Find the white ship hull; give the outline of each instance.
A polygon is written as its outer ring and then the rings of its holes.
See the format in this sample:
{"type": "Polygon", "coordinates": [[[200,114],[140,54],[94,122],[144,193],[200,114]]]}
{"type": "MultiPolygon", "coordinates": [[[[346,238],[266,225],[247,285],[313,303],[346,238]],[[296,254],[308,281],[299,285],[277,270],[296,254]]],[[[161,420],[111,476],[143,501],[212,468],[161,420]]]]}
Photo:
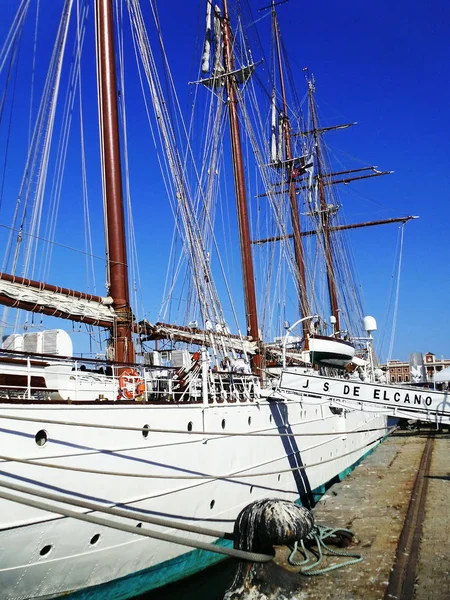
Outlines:
{"type": "MultiPolygon", "coordinates": [[[[113,505],[124,505],[151,515],[231,532],[234,520],[241,509],[258,498],[279,497],[294,501],[322,492],[326,483],[346,472],[374,447],[369,444],[382,438],[386,422],[384,417],[359,411],[343,411],[338,415],[320,400],[292,394],[291,401],[262,401],[258,403],[161,405],[138,404],[40,405],[29,401],[25,404],[1,404],[2,429],[0,435],[3,458],[1,481],[26,485],[33,490],[62,494],[71,498],[113,505]],[[145,438],[142,432],[107,428],[117,426],[173,431],[168,433],[152,431],[145,438]],[[255,432],[267,434],[295,433],[297,437],[261,436],[249,436],[255,432]],[[65,467],[61,469],[32,465],[33,459],[65,467]],[[48,421],[102,425],[102,428],[48,423],[48,421]],[[73,467],[120,474],[114,475],[73,471],[73,467]],[[42,447],[35,442],[43,436],[46,431],[47,441],[42,447]],[[314,465],[304,471],[294,471],[301,464],[314,465]],[[372,431],[346,435],[358,429],[376,429],[372,431]],[[28,459],[28,463],[19,463],[15,459],[28,459]],[[130,477],[134,473],[146,477],[130,477]]],[[[0,545],[1,559],[0,582],[3,599],[53,597],[92,587],[90,598],[113,598],[119,588],[122,599],[183,577],[216,561],[218,557],[209,553],[193,553],[192,549],[47,512],[1,498],[0,503],[0,545]]],[[[175,531],[180,537],[212,542],[211,538],[175,531]]],[[[163,531],[158,527],[143,523],[143,528],[163,531]]]]}

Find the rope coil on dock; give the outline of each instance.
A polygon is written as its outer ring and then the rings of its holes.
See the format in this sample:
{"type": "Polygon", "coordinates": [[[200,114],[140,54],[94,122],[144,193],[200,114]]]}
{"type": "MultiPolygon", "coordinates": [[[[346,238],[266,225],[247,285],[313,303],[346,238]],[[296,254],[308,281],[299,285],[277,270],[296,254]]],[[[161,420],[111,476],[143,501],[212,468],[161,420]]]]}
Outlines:
{"type": "Polygon", "coordinates": [[[291,546],[292,551],[288,559],[289,564],[301,567],[299,574],[306,576],[316,576],[361,562],[363,558],[361,554],[345,551],[340,551],[332,549],[324,541],[336,537],[346,536],[350,538],[354,535],[350,530],[339,528],[332,528],[316,524],[311,532],[303,539],[291,546]],[[322,568],[317,568],[323,563],[324,554],[323,549],[328,555],[348,558],[349,559],[338,564],[332,564],[322,568]],[[294,560],[296,554],[301,552],[304,558],[303,562],[294,560]],[[307,548],[312,541],[317,549],[316,553],[307,548]],[[311,562],[315,556],[315,562],[311,562]],[[298,549],[300,544],[301,550],[298,549]]]}

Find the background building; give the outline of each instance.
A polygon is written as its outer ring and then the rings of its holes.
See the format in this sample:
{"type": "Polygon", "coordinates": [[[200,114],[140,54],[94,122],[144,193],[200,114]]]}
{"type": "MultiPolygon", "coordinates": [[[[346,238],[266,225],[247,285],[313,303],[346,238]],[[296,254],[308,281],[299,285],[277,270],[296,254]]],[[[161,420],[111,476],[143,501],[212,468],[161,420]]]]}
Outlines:
{"type": "MultiPolygon", "coordinates": [[[[407,383],[411,381],[410,370],[410,366],[408,361],[392,360],[382,366],[382,368],[386,370],[388,381],[392,383],[407,383]]],[[[429,352],[424,355],[424,364],[428,382],[433,382],[435,374],[450,365],[450,359],[437,358],[433,353],[429,352]]]]}

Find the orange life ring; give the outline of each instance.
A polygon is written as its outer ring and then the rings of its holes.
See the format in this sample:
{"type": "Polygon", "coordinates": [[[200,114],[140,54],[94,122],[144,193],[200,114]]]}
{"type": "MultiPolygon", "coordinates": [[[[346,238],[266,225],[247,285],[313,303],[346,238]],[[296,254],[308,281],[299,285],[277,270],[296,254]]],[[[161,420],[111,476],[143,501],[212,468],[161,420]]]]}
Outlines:
{"type": "Polygon", "coordinates": [[[132,399],[143,394],[145,391],[145,386],[144,382],[135,369],[130,367],[125,369],[120,373],[119,380],[119,385],[122,395],[128,399],[132,399]]]}
{"type": "Polygon", "coordinates": [[[192,356],[192,361],[194,362],[198,362],[200,360],[201,356],[200,352],[195,352],[192,356]]]}

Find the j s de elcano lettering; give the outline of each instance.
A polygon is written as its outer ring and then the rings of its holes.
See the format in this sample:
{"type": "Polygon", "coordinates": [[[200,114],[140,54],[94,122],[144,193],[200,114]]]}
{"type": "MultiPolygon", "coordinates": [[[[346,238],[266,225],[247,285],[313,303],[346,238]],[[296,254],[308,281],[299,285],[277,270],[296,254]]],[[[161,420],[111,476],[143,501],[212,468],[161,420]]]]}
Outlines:
{"type": "Polygon", "coordinates": [[[372,384],[357,384],[332,381],[321,381],[307,377],[302,387],[303,390],[308,390],[312,392],[329,392],[336,395],[366,401],[382,401],[427,406],[431,406],[433,402],[433,395],[409,390],[402,390],[381,386],[375,386],[372,384]]]}

